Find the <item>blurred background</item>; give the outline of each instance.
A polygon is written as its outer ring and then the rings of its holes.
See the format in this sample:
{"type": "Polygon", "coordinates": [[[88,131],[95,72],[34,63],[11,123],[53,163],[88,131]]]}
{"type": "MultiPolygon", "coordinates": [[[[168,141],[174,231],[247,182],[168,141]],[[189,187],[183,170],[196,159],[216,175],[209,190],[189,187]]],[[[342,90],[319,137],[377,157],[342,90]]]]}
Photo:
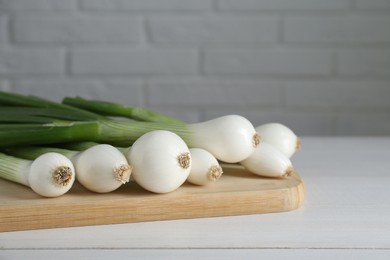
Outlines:
{"type": "Polygon", "coordinates": [[[59,102],[65,96],[81,96],[86,98],[101,99],[147,107],[193,123],[231,113],[244,115],[256,125],[271,122],[282,122],[301,135],[390,135],[390,0],[0,0],[0,90],[26,94],[33,94],[59,102]]]}

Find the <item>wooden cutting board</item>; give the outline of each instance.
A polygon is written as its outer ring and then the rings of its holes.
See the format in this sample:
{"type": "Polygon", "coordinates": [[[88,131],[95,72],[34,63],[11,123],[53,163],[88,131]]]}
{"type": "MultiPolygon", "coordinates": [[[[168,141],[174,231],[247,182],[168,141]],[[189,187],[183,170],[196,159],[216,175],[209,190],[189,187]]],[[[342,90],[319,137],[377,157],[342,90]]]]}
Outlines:
{"type": "Polygon", "coordinates": [[[194,218],[225,216],[253,214],[289,211],[296,209],[301,205],[304,199],[304,186],[301,177],[296,173],[284,179],[264,178],[251,174],[238,165],[225,165],[223,177],[216,182],[206,186],[197,186],[186,183],[178,189],[168,194],[155,194],[144,190],[135,183],[128,183],[112,193],[104,194],[98,194],[88,191],[78,184],[74,185],[69,193],[57,198],[44,198],[37,195],[27,187],[0,179],[0,231],[10,231],[108,224],[194,218]]]}

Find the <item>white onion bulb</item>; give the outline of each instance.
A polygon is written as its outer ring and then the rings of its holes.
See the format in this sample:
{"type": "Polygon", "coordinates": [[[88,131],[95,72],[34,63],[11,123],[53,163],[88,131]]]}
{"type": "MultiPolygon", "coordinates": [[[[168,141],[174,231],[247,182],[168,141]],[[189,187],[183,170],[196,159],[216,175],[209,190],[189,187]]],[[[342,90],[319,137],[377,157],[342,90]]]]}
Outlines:
{"type": "Polygon", "coordinates": [[[107,144],[98,144],[75,155],[72,159],[76,168],[76,178],[85,188],[98,193],[105,193],[113,191],[120,187],[124,183],[128,182],[131,174],[132,168],[128,163],[126,158],[119,150],[112,146],[107,144]]]}
{"type": "Polygon", "coordinates": [[[206,150],[213,154],[214,157],[224,162],[232,163],[236,163],[245,159],[251,154],[260,141],[260,138],[252,124],[244,117],[237,115],[228,115],[207,121],[190,125],[193,135],[191,142],[191,147],[201,148],[206,150]]]}
{"type": "Polygon", "coordinates": [[[200,185],[205,185],[209,183],[214,182],[219,179],[222,175],[223,171],[216,158],[212,154],[205,150],[200,148],[190,148],[192,163],[190,174],[188,177],[187,181],[193,184],[200,185]]]}
{"type": "Polygon", "coordinates": [[[288,157],[290,158],[296,151],[300,149],[300,140],[297,136],[291,129],[284,125],[279,123],[268,123],[255,127],[256,131],[260,134],[262,141],[269,143],[282,152],[288,157]]]}
{"type": "Polygon", "coordinates": [[[145,134],[135,141],[127,154],[127,159],[133,167],[133,171],[132,176],[135,182],[145,189],[155,193],[167,193],[175,190],[181,186],[186,180],[189,175],[192,165],[190,152],[186,144],[177,134],[163,130],[155,130],[145,134]]]}
{"type": "Polygon", "coordinates": [[[255,150],[250,157],[240,162],[246,169],[255,174],[260,176],[269,177],[283,177],[291,175],[293,172],[293,167],[291,162],[289,158],[283,153],[270,144],[263,141],[255,150]]]}
{"type": "Polygon", "coordinates": [[[31,189],[42,196],[49,197],[57,197],[66,193],[72,186],[75,180],[75,171],[74,167],[72,163],[68,158],[63,155],[57,153],[49,152],[51,153],[46,153],[38,157],[32,162],[30,166],[29,171],[26,170],[28,183],[31,189]]]}

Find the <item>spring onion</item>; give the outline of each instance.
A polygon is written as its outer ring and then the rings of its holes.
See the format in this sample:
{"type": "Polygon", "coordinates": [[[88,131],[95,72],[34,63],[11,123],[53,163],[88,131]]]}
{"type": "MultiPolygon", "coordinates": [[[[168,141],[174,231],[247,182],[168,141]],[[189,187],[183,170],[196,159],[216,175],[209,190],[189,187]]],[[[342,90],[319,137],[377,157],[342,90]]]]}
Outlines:
{"type": "Polygon", "coordinates": [[[210,152],[218,159],[225,162],[234,163],[238,162],[246,158],[252,153],[254,148],[260,143],[260,136],[253,131],[253,126],[248,120],[241,116],[231,115],[218,118],[201,123],[193,124],[188,124],[173,118],[161,114],[153,113],[149,113],[150,111],[141,108],[109,102],[93,100],[89,100],[78,97],[74,98],[67,97],[63,99],[63,103],[67,105],[73,106],[104,115],[124,117],[149,122],[158,122],[168,124],[172,122],[178,122],[177,126],[178,130],[187,127],[190,132],[189,138],[172,129],[162,128],[163,129],[172,131],[179,134],[187,143],[191,147],[195,147],[204,149],[210,152]],[[142,118],[135,113],[142,114],[142,118]]]}
{"type": "Polygon", "coordinates": [[[256,131],[261,135],[263,141],[271,144],[285,154],[286,156],[291,157],[295,152],[299,150],[301,145],[300,140],[297,136],[291,129],[284,125],[279,123],[268,123],[255,127],[256,131]]]}
{"type": "Polygon", "coordinates": [[[132,176],[135,182],[145,189],[155,193],[167,193],[175,190],[181,186],[186,181],[191,169],[191,158],[189,149],[183,140],[177,135],[171,132],[163,130],[159,130],[149,132],[141,136],[131,147],[127,155],[128,162],[133,166],[132,176]]]}
{"type": "Polygon", "coordinates": [[[38,157],[33,161],[20,158],[2,153],[0,153],[0,177],[29,187],[38,194],[45,197],[57,197],[66,193],[73,185],[75,178],[75,170],[71,161],[61,154],[50,152],[51,153],[46,153],[38,157]]]}
{"type": "Polygon", "coordinates": [[[112,146],[107,144],[99,144],[87,149],[87,150],[80,152],[72,159],[76,168],[77,179],[83,186],[92,191],[100,193],[104,193],[113,191],[129,181],[132,170],[132,166],[129,165],[127,160],[123,154],[119,150],[112,146]]]}
{"type": "Polygon", "coordinates": [[[232,163],[241,161],[249,156],[260,141],[259,137],[251,123],[243,117],[236,115],[229,115],[204,122],[186,125],[182,124],[152,123],[150,122],[132,122],[124,120],[69,121],[65,121],[42,124],[32,127],[4,129],[0,128],[0,147],[4,147],[24,145],[43,145],[68,142],[89,141],[112,144],[120,146],[126,146],[130,145],[142,135],[153,130],[165,130],[173,132],[177,134],[186,142],[188,146],[202,148],[209,151],[219,160],[232,163]]]}
{"type": "Polygon", "coordinates": [[[217,181],[221,177],[223,172],[222,168],[214,156],[206,150],[198,148],[190,148],[190,152],[192,161],[192,165],[189,176],[188,175],[187,181],[193,184],[202,186],[217,181]]]}
{"type": "Polygon", "coordinates": [[[28,159],[33,159],[42,154],[52,151],[62,154],[71,160],[74,166],[76,173],[76,180],[86,188],[91,191],[99,193],[105,193],[113,191],[129,181],[132,168],[128,163],[126,158],[119,150],[112,146],[107,144],[98,144],[81,151],[76,151],[62,148],[42,147],[19,147],[6,149],[7,153],[28,159]]]}
{"type": "Polygon", "coordinates": [[[294,170],[291,162],[289,158],[283,153],[270,144],[263,141],[248,158],[240,162],[246,169],[255,174],[260,176],[269,177],[286,177],[291,175],[294,170]]]}

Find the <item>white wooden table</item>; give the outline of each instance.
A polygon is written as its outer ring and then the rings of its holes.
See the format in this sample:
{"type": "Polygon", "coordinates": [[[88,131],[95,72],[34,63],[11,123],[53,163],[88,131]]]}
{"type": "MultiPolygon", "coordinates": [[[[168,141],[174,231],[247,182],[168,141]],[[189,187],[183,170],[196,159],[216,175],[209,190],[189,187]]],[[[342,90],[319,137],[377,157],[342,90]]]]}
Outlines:
{"type": "Polygon", "coordinates": [[[130,256],[134,259],[172,259],[173,257],[183,259],[258,259],[325,259],[390,259],[390,137],[317,138],[307,137],[302,140],[302,150],[292,158],[295,167],[305,182],[306,198],[302,207],[297,210],[289,212],[255,215],[152,222],[112,225],[0,233],[0,259],[79,259],[121,259],[126,256],[130,256]]]}

